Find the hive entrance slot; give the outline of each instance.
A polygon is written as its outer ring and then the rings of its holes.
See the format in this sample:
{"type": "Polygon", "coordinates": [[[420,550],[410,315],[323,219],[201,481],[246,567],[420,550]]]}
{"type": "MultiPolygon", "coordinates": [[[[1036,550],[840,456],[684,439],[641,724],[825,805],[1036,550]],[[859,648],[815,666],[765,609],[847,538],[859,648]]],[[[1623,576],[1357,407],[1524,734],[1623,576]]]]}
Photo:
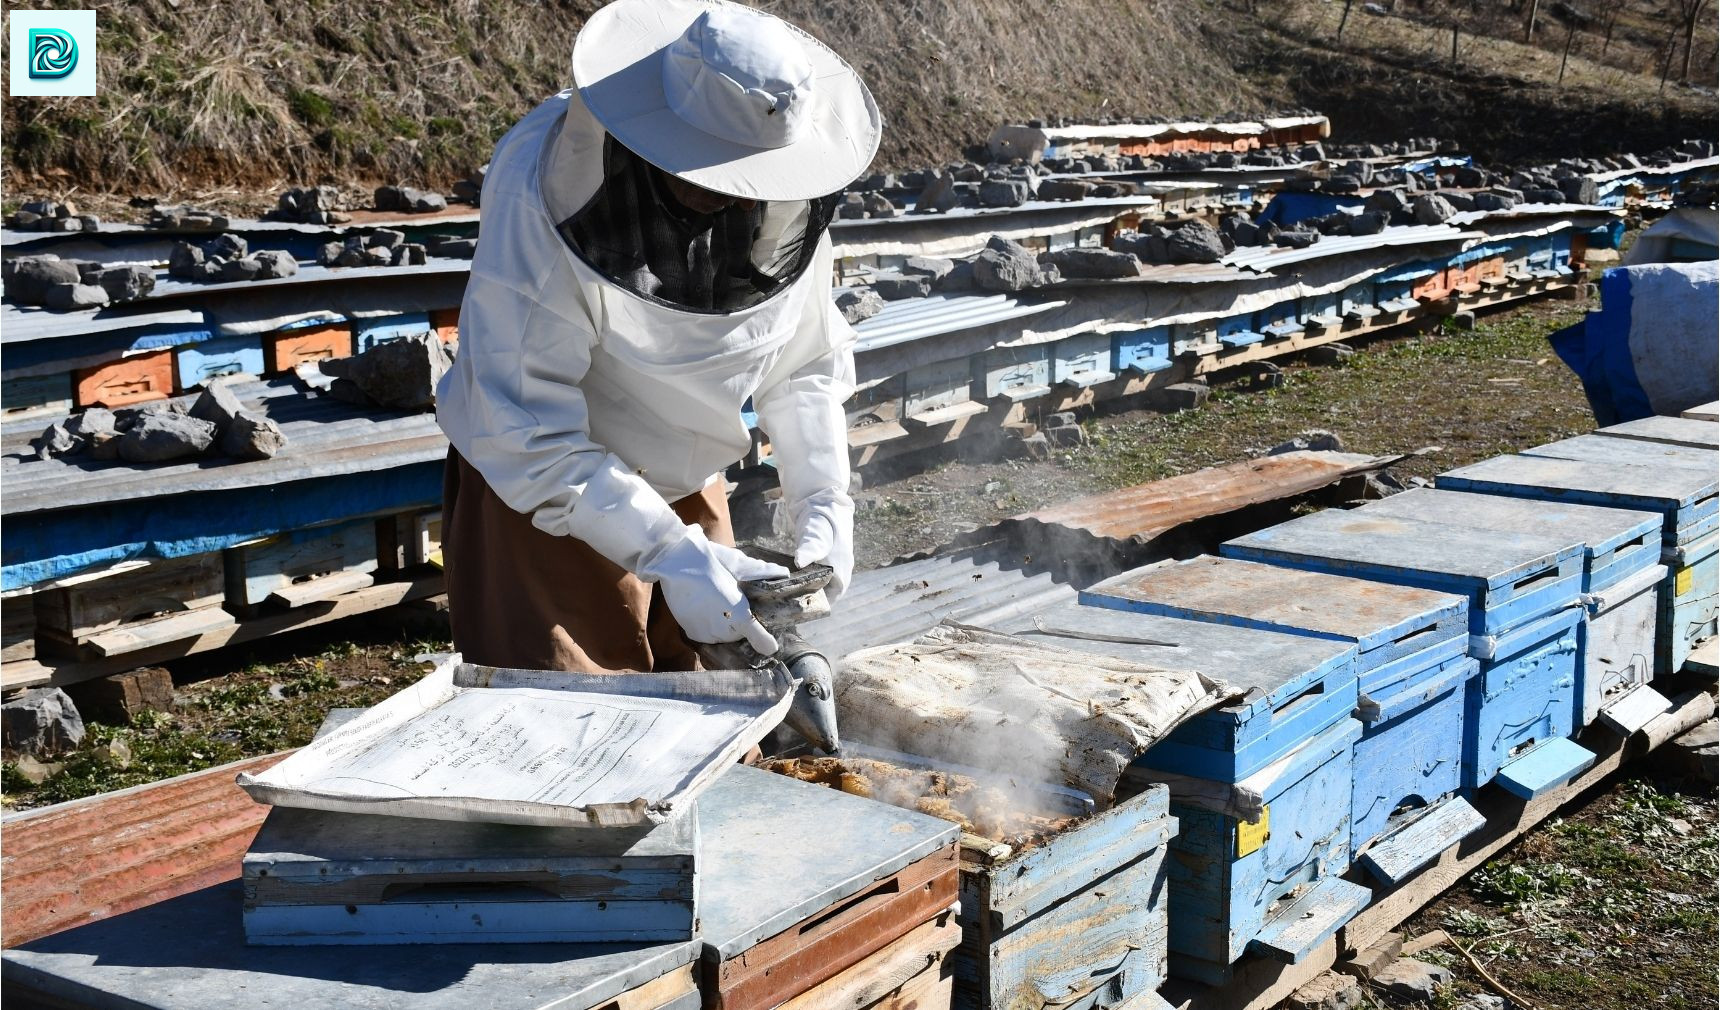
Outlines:
{"type": "Polygon", "coordinates": [[[520,880],[498,880],[494,881],[410,881],[388,884],[380,895],[382,903],[413,902],[451,903],[467,902],[531,901],[560,898],[558,892],[546,883],[520,880]]]}

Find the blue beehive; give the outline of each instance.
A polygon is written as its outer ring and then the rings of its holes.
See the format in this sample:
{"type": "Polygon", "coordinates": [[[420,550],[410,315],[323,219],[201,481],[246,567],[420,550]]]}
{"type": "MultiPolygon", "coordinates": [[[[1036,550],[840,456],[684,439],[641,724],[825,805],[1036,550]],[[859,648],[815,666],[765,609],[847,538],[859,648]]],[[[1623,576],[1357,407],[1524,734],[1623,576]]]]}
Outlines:
{"type": "Polygon", "coordinates": [[[1140,330],[1120,331],[1113,334],[1114,346],[1114,370],[1119,374],[1145,375],[1168,369],[1172,366],[1171,349],[1171,326],[1162,325],[1148,327],[1140,330]]]}
{"type": "Polygon", "coordinates": [[[1667,466],[1701,470],[1713,474],[1720,466],[1720,456],[1715,450],[1632,439],[1616,438],[1598,434],[1583,434],[1525,450],[1522,455],[1641,466],[1667,466]]]}
{"type": "Polygon", "coordinates": [[[428,313],[405,313],[354,320],[355,353],[363,353],[385,342],[408,336],[434,333],[428,313]]]}
{"type": "Polygon", "coordinates": [[[215,378],[236,374],[263,375],[266,368],[261,334],[252,334],[217,338],[185,346],[177,350],[175,355],[178,386],[185,390],[200,388],[215,378]]]}
{"type": "Polygon", "coordinates": [[[1125,573],[1082,592],[1082,602],[1098,606],[1341,641],[1356,644],[1359,692],[1357,715],[1365,729],[1356,746],[1351,822],[1352,854],[1358,854],[1382,836],[1416,827],[1412,840],[1419,845],[1393,844],[1390,849],[1395,861],[1370,860],[1367,865],[1389,883],[1397,881],[1437,858],[1444,849],[1481,825],[1480,815],[1456,794],[1462,786],[1460,763],[1465,688],[1479,666],[1468,656],[1468,602],[1466,597],[1233,559],[1204,557],[1125,573]],[[1439,831],[1423,821],[1432,815],[1443,824],[1439,831]]]}
{"type": "Polygon", "coordinates": [[[1671,571],[1662,588],[1656,650],[1657,669],[1671,672],[1681,668],[1695,643],[1716,633],[1716,530],[1720,517],[1716,494],[1720,484],[1713,469],[1609,463],[1524,455],[1498,457],[1438,475],[1436,487],[1543,501],[1568,502],[1659,512],[1663,515],[1661,560],[1671,571]]]}
{"type": "Polygon", "coordinates": [[[1122,612],[1070,603],[1009,620],[995,630],[1046,638],[1077,650],[1091,645],[1109,653],[1168,668],[1199,670],[1225,682],[1240,696],[1183,724],[1140,759],[1153,769],[1226,782],[1240,781],[1352,713],[1357,703],[1355,648],[1351,644],[1258,630],[1122,612]]]}
{"type": "Polygon", "coordinates": [[[1188,722],[1137,760],[1124,779],[1135,786],[1159,780],[1169,785],[1174,816],[1187,819],[1170,845],[1170,942],[1172,975],[1214,982],[1226,978],[1233,963],[1250,950],[1294,963],[1320,945],[1371,899],[1367,888],[1339,879],[1350,865],[1350,818],[1353,748],[1362,726],[1349,716],[1356,702],[1354,648],[1350,643],[1066,603],[991,623],[993,629],[1065,647],[1164,667],[1199,670],[1228,681],[1243,698],[1188,722]]]}
{"type": "Polygon", "coordinates": [[[1593,755],[1564,739],[1573,731],[1576,643],[1583,550],[1579,541],[1561,537],[1471,529],[1439,523],[1330,510],[1301,518],[1225,543],[1224,555],[1461,594],[1469,599],[1470,654],[1482,662],[1481,674],[1470,682],[1465,721],[1465,784],[1473,789],[1495,779],[1518,795],[1537,795],[1592,763],[1593,755]],[[1533,784],[1507,767],[1544,748],[1549,751],[1522,767],[1533,770],[1533,784]],[[1564,778],[1548,778],[1549,763],[1564,768],[1564,778]]]}
{"type": "Polygon", "coordinates": [[[1581,541],[1585,551],[1582,589],[1590,610],[1578,633],[1577,726],[1587,726],[1599,716],[1604,705],[1614,707],[1609,723],[1627,734],[1669,706],[1653,689],[1635,690],[1653,678],[1658,586],[1666,574],[1659,562],[1661,517],[1655,513],[1572,504],[1535,502],[1498,496],[1419,488],[1366,505],[1362,513],[1410,518],[1434,518],[1450,525],[1530,533],[1538,532],[1581,541]]]}

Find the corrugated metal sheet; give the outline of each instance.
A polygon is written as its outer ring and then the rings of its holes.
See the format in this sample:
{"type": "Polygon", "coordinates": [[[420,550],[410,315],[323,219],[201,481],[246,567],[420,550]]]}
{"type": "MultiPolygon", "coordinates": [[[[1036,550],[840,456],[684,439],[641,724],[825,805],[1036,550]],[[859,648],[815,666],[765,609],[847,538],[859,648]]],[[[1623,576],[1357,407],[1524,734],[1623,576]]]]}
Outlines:
{"type": "Polygon", "coordinates": [[[92,313],[60,313],[41,308],[18,306],[8,302],[0,305],[0,345],[22,343],[36,340],[166,326],[200,327],[206,323],[204,313],[199,309],[154,306],[134,303],[102,309],[92,313]]]}
{"type": "Polygon", "coordinates": [[[1457,242],[1486,237],[1480,233],[1463,231],[1447,225],[1389,227],[1378,234],[1362,236],[1323,236],[1311,246],[1301,249],[1272,246],[1240,246],[1222,259],[1222,264],[1264,273],[1312,260],[1368,252],[1384,247],[1402,247],[1457,242]]]}
{"type": "MultiPolygon", "coordinates": [[[[226,232],[242,234],[280,232],[335,235],[351,231],[386,227],[423,228],[441,225],[468,224],[480,221],[479,209],[454,203],[441,213],[411,214],[357,210],[349,212],[352,219],[349,223],[325,225],[231,217],[226,232]]],[[[0,229],[0,247],[22,247],[34,244],[52,245],[58,242],[115,237],[123,241],[140,237],[161,237],[171,239],[206,240],[219,233],[203,230],[159,229],[131,223],[105,221],[97,232],[33,232],[8,228],[0,229]]]]}
{"type": "Polygon", "coordinates": [[[1701,169],[1720,166],[1720,157],[1711,157],[1672,164],[1665,166],[1645,166],[1591,174],[1587,177],[1598,183],[1639,176],[1676,175],[1701,169]]]}
{"type": "Polygon", "coordinates": [[[1076,589],[1035,568],[1032,558],[1006,543],[996,542],[941,556],[921,559],[857,573],[846,594],[836,602],[832,615],[801,627],[806,639],[834,660],[860,649],[909,641],[946,619],[967,623],[987,623],[1075,599],[1076,589]]]}
{"type": "Polygon", "coordinates": [[[910,342],[1008,320],[1031,316],[1068,305],[1066,300],[1040,300],[1004,294],[937,294],[922,298],[901,300],[887,303],[882,311],[854,326],[860,337],[855,350],[862,352],[910,342]]]}
{"type": "Polygon", "coordinates": [[[1624,213],[1622,209],[1583,204],[1565,203],[1525,203],[1501,210],[1460,212],[1447,220],[1449,224],[1461,227],[1484,221],[1524,218],[1592,216],[1607,218],[1622,217],[1624,213]]]}
{"type": "Polygon", "coordinates": [[[885,229],[906,225],[925,225],[945,221],[959,222],[980,219],[990,220],[1053,211],[1067,211],[1088,208],[1111,208],[1118,212],[1133,207],[1150,208],[1159,202],[1156,197],[1142,195],[1086,199],[1078,201],[1049,201],[1031,200],[1014,207],[958,207],[942,213],[907,213],[887,218],[841,219],[832,222],[830,230],[839,258],[843,242],[858,240],[843,233],[861,230],[885,229]]]}
{"type": "Polygon", "coordinates": [[[241,860],[270,808],[254,801],[233,783],[238,772],[260,772],[287,756],[285,752],[238,762],[144,786],[10,816],[4,820],[5,847],[0,866],[6,885],[0,896],[4,927],[3,945],[7,948],[87,922],[98,920],[238,877],[241,860]]]}
{"type": "MultiPolygon", "coordinates": [[[[232,389],[248,408],[260,410],[280,424],[289,442],[281,454],[269,460],[242,462],[213,458],[166,464],[136,465],[121,461],[99,462],[76,456],[13,463],[4,468],[6,493],[0,505],[0,515],[12,516],[148,498],[242,488],[267,488],[295,480],[383,469],[442,459],[448,446],[431,413],[408,414],[362,408],[325,396],[306,396],[290,378],[233,385],[232,389]]],[[[0,450],[7,458],[28,453],[27,442],[48,424],[43,418],[0,426],[0,450]]]]}
{"type": "Polygon", "coordinates": [[[1151,124],[1133,124],[1083,125],[1039,128],[1039,132],[1052,142],[1065,142],[1096,139],[1150,139],[1170,135],[1215,132],[1238,136],[1260,135],[1270,129],[1282,129],[1327,123],[1327,116],[1309,116],[1268,118],[1263,121],[1212,122],[1192,121],[1151,124]]]}
{"type": "Polygon", "coordinates": [[[1018,542],[1032,546],[1075,533],[1094,540],[1143,543],[1186,523],[1260,503],[1301,495],[1329,485],[1345,477],[1381,469],[1402,457],[1378,457],[1349,453],[1302,451],[1286,453],[1199,471],[1112,492],[1087,497],[1002,521],[1018,542]]]}

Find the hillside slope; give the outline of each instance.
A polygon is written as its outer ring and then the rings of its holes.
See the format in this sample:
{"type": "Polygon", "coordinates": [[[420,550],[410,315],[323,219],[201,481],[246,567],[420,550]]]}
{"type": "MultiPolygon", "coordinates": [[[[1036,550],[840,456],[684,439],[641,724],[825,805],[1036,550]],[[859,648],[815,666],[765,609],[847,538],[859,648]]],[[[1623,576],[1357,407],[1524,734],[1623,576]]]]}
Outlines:
{"type": "MultiPolygon", "coordinates": [[[[1658,84],[1667,29],[1656,0],[1616,0],[1627,17],[1602,40],[1598,21],[1577,32],[1553,21],[1540,26],[1534,45],[1522,45],[1509,5],[1443,5],[1427,0],[1389,0],[1391,17],[1366,16],[1359,1],[1338,35],[1346,4],[1332,0],[788,0],[755,0],[825,40],[860,68],[888,119],[877,167],[895,169],[947,162],[981,142],[998,122],[1044,116],[1153,115],[1197,118],[1312,107],[1333,116],[1335,137],[1349,141],[1450,136],[1487,161],[1645,150],[1714,131],[1714,93],[1658,84]],[[1458,60],[1449,58],[1451,19],[1463,29],[1458,60]],[[1563,81],[1557,77],[1567,37],[1573,52],[1563,81]]],[[[9,202],[27,194],[149,194],[242,204],[283,185],[322,181],[363,187],[391,181],[445,187],[486,160],[496,139],[535,102],[567,85],[569,43],[597,0],[506,2],[406,0],[185,3],[180,0],[129,0],[100,11],[99,95],[93,99],[9,99],[4,105],[4,174],[9,202]]],[[[1713,33],[1705,23],[1697,71],[1713,76],[1713,33]]]]}
{"type": "MultiPolygon", "coordinates": [[[[91,99],[9,99],[4,108],[7,182],[102,189],[257,188],[308,181],[448,183],[484,161],[499,134],[536,102],[567,85],[570,42],[594,1],[556,0],[533,4],[402,0],[362,4],[233,0],[211,5],[141,0],[102,8],[98,97],[91,99]]],[[[905,166],[948,160],[1006,118],[1045,114],[1254,112],[1261,106],[1252,89],[1200,38],[1193,7],[1147,0],[780,0],[762,5],[823,38],[859,69],[877,96],[888,123],[880,165],[905,166]]]]}

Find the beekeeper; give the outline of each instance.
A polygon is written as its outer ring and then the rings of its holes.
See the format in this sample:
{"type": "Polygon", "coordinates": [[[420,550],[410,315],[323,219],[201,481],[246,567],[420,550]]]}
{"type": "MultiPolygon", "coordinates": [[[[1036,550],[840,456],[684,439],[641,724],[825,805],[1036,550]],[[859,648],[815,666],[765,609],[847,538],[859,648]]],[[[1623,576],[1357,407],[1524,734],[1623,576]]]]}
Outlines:
{"type": "Polygon", "coordinates": [[[445,470],[444,555],[455,646],[470,663],[595,672],[696,669],[691,642],[748,642],[767,655],[777,644],[751,614],[738,582],[786,572],[735,550],[721,473],[752,447],[741,410],[749,398],[770,441],[799,565],[822,561],[836,570],[830,592],[840,593],[852,570],[852,511],[843,404],[853,387],[852,331],[832,304],[833,258],[828,230],[839,191],[867,168],[879,141],[881,120],[869,91],[847,63],[820,42],[775,17],[722,0],[620,0],[595,12],[573,43],[573,88],[539,105],[498,142],[482,191],[482,230],[461,311],[458,360],[439,386],[437,416],[452,445],[445,470]]]}

